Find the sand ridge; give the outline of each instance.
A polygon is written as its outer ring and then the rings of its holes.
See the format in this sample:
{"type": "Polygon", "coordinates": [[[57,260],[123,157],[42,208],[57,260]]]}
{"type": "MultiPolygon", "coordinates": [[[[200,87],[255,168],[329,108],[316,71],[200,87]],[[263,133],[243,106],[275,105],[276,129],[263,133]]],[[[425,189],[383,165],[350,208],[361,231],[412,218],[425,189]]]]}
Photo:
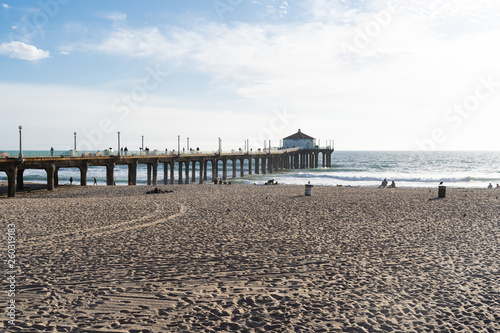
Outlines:
{"type": "Polygon", "coordinates": [[[313,196],[305,198],[303,186],[201,185],[160,186],[175,192],[150,195],[144,194],[150,187],[89,187],[37,193],[25,198],[0,200],[1,222],[15,223],[18,230],[20,263],[18,304],[21,312],[17,326],[8,329],[27,332],[212,332],[216,331],[279,332],[297,331],[308,332],[492,332],[500,330],[500,258],[499,193],[494,190],[449,189],[446,199],[436,199],[437,191],[426,189],[384,189],[337,187],[313,187],[313,196]]]}

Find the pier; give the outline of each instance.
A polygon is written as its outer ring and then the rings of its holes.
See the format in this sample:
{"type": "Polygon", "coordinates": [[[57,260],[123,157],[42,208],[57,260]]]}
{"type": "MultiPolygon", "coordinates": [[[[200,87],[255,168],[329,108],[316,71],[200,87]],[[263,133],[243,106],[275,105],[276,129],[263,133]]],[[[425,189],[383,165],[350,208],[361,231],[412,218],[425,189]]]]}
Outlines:
{"type": "Polygon", "coordinates": [[[106,183],[110,186],[114,185],[114,170],[116,165],[128,165],[128,185],[137,185],[137,168],[139,164],[147,164],[147,185],[157,185],[158,173],[158,166],[163,162],[164,170],[164,184],[175,184],[175,168],[177,163],[177,184],[188,184],[196,181],[196,172],[199,172],[199,183],[202,184],[206,181],[216,179],[219,172],[219,165],[222,160],[222,179],[245,177],[245,171],[244,164],[246,159],[248,166],[248,174],[271,174],[280,170],[318,168],[320,158],[322,154],[322,167],[331,167],[331,156],[334,150],[329,147],[312,149],[293,148],[285,149],[277,149],[241,152],[241,151],[206,153],[193,152],[169,154],[124,154],[119,152],[109,156],[95,156],[96,154],[81,156],[45,156],[16,158],[6,157],[0,159],[0,171],[7,173],[8,183],[8,197],[15,197],[16,191],[24,188],[23,174],[26,169],[42,169],[46,171],[47,177],[47,189],[52,190],[58,186],[58,169],[63,168],[78,168],[80,172],[81,186],[87,186],[87,173],[89,166],[101,166],[106,167],[106,183]],[[232,163],[232,174],[228,175],[228,163],[232,163]]]}

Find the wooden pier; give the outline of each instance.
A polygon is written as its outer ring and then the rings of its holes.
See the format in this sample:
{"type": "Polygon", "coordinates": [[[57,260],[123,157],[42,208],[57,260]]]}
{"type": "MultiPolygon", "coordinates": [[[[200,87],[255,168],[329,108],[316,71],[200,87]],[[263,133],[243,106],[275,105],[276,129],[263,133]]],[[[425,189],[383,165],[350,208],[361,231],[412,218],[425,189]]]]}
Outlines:
{"type": "Polygon", "coordinates": [[[137,185],[137,164],[147,164],[147,185],[157,185],[158,166],[162,163],[164,164],[164,184],[175,184],[175,166],[177,162],[178,178],[178,184],[188,184],[196,180],[196,167],[198,167],[199,177],[199,183],[203,185],[204,181],[216,179],[219,171],[219,162],[222,161],[222,179],[227,180],[228,161],[232,163],[232,178],[245,177],[244,161],[248,161],[248,174],[266,174],[285,169],[306,169],[319,167],[319,156],[322,155],[322,167],[331,167],[331,157],[333,149],[328,148],[304,149],[295,148],[287,149],[274,149],[270,151],[223,153],[192,153],[164,155],[138,155],[126,156],[122,155],[108,156],[60,157],[0,158],[0,171],[6,172],[8,179],[8,197],[14,197],[17,190],[24,189],[23,174],[26,169],[44,169],[47,174],[47,190],[53,190],[58,184],[58,169],[63,168],[78,168],[80,172],[81,186],[87,186],[87,173],[89,166],[106,166],[107,185],[114,185],[114,169],[116,165],[128,165],[128,185],[137,185]],[[239,161],[239,176],[237,170],[239,161]],[[210,178],[208,172],[211,168],[210,178]]]}

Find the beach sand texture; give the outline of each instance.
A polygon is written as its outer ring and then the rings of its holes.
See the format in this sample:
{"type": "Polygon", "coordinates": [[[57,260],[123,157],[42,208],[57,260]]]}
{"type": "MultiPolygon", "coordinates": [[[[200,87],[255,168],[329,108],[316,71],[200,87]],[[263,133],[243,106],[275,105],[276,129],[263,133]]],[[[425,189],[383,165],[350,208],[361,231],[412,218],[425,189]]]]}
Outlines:
{"type": "MultiPolygon", "coordinates": [[[[8,326],[5,315],[0,329],[15,332],[208,332],[222,331],[272,332],[500,332],[500,191],[481,189],[448,189],[446,199],[437,199],[437,189],[389,189],[338,187],[314,187],[312,196],[304,197],[304,186],[198,185],[171,185],[158,188],[173,189],[174,193],[144,194],[153,187],[137,186],[107,187],[103,186],[69,187],[51,192],[42,191],[18,198],[0,200],[0,218],[4,227],[2,244],[6,244],[6,223],[16,223],[17,261],[16,326],[8,326]]],[[[6,294],[2,292],[2,303],[7,305],[6,294]]]]}

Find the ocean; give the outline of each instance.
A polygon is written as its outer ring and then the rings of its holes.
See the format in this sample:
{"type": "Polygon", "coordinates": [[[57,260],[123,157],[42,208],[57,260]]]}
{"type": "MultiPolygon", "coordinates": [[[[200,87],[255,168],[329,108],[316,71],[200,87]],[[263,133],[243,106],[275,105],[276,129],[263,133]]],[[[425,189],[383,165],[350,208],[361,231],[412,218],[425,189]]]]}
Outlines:
{"type": "MultiPolygon", "coordinates": [[[[314,185],[337,186],[335,185],[352,186],[377,187],[385,177],[389,182],[395,180],[397,187],[437,187],[442,180],[447,187],[480,188],[486,188],[490,182],[495,186],[500,182],[500,152],[446,152],[436,151],[430,152],[408,151],[335,151],[332,156],[332,168],[327,168],[296,170],[286,170],[271,174],[261,175],[248,175],[247,170],[245,178],[229,179],[232,183],[262,184],[269,179],[273,179],[281,184],[303,185],[309,182],[314,185]]],[[[73,176],[74,184],[79,184],[80,178],[79,170],[75,168],[64,168],[59,170],[59,184],[69,184],[69,178],[73,176]]],[[[104,185],[106,181],[106,172],[105,167],[89,167],[88,176],[88,181],[90,185],[95,177],[100,185],[104,185]]],[[[46,174],[44,170],[26,170],[24,174],[24,182],[46,183],[46,174]]],[[[115,169],[115,181],[117,185],[128,185],[128,168],[124,165],[118,165],[115,169]]],[[[146,165],[140,164],[138,168],[137,184],[147,184],[147,172],[146,165]]],[[[161,163],[158,170],[158,184],[163,184],[163,166],[161,163]]],[[[6,173],[0,172],[0,181],[7,181],[6,173]]],[[[35,151],[26,151],[24,156],[37,155],[35,151]]],[[[228,176],[232,174],[232,164],[228,163],[228,176]]],[[[222,168],[219,168],[219,177],[222,177],[222,168]]],[[[15,152],[11,152],[11,156],[17,156],[15,152]]],[[[321,164],[321,155],[319,165],[321,164]]]]}

